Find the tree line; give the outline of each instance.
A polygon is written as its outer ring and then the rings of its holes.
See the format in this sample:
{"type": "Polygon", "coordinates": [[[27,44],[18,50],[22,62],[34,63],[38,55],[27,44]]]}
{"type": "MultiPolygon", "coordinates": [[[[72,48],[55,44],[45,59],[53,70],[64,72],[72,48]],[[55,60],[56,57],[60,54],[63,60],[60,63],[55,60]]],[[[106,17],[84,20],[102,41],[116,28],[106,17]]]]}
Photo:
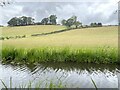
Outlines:
{"type": "Polygon", "coordinates": [[[34,18],[30,17],[23,16],[21,17],[14,17],[8,21],[8,25],[11,26],[20,26],[33,25],[34,23],[34,18]]]}
{"type": "MultiPolygon", "coordinates": [[[[8,22],[8,26],[20,26],[35,25],[57,25],[57,16],[55,15],[51,15],[48,17],[43,18],[40,22],[35,22],[35,19],[31,17],[24,16],[20,17],[15,17],[11,18],[8,22]]],[[[67,19],[68,20],[63,19],[61,22],[61,24],[67,27],[76,27],[74,28],[82,27],[82,22],[81,22],[77,20],[77,16],[73,16],[67,19]]],[[[91,23],[90,26],[93,27],[97,27],[100,26],[98,27],[102,26],[102,23],[91,23]]]]}
{"type": "Polygon", "coordinates": [[[8,24],[8,26],[21,26],[34,25],[56,25],[57,24],[56,19],[57,19],[56,15],[51,15],[50,17],[44,18],[43,18],[41,22],[36,22],[35,24],[35,19],[31,17],[24,16],[20,17],[14,17],[7,22],[8,24]]]}

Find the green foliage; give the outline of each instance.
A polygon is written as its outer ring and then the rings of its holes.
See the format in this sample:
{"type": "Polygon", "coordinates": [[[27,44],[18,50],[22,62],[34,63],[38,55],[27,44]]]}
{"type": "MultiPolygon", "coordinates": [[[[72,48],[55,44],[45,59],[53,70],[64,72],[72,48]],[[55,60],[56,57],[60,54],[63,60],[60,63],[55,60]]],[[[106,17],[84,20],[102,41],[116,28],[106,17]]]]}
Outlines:
{"type": "Polygon", "coordinates": [[[91,23],[90,26],[93,27],[102,27],[102,23],[98,23],[94,22],[96,23],[91,23]]]}
{"type": "Polygon", "coordinates": [[[19,18],[16,17],[12,18],[12,19],[8,21],[8,25],[11,26],[17,26],[18,22],[17,24],[18,19],[19,18]]]}
{"type": "Polygon", "coordinates": [[[30,25],[34,24],[34,19],[31,17],[21,16],[23,17],[17,17],[19,18],[15,17],[14,17],[8,21],[8,25],[11,26],[21,26],[30,25]]]}
{"type": "Polygon", "coordinates": [[[78,21],[77,21],[74,23],[77,29],[79,26],[83,26],[81,25],[83,24],[78,21]]]}
{"type": "Polygon", "coordinates": [[[66,26],[70,27],[74,24],[74,20],[71,18],[69,18],[66,22],[66,26]]]}
{"type": "MultiPolygon", "coordinates": [[[[12,79],[10,76],[9,86],[7,86],[5,82],[1,80],[1,84],[2,83],[4,88],[7,90],[9,90],[9,88],[15,88],[16,90],[16,87],[21,89],[26,88],[29,90],[31,90],[31,88],[36,88],[34,89],[39,90],[39,88],[43,88],[42,85],[43,81],[41,81],[37,82],[34,86],[32,82],[33,81],[29,81],[29,83],[25,84],[19,85],[19,88],[18,86],[14,87],[12,87],[13,81],[12,83],[12,79]]],[[[54,89],[57,88],[64,88],[67,86],[63,85],[62,80],[61,82],[58,78],[58,83],[57,84],[53,83],[53,80],[47,82],[45,88],[50,88],[48,89],[53,90],[54,87],[54,89]]]]}
{"type": "Polygon", "coordinates": [[[31,17],[21,16],[23,17],[14,17],[8,21],[8,25],[11,26],[21,26],[34,25],[56,25],[57,23],[56,18],[57,20],[57,16],[55,15],[49,15],[51,16],[47,18],[43,18],[41,22],[35,23],[34,24],[34,19],[31,17]]]}
{"type": "Polygon", "coordinates": [[[42,25],[47,25],[49,22],[49,18],[43,18],[41,22],[42,25]]]}
{"type": "Polygon", "coordinates": [[[74,25],[75,25],[76,29],[77,28],[80,26],[82,26],[82,22],[81,24],[78,20],[77,22],[77,16],[73,16],[71,17],[67,20],[63,19],[61,22],[63,26],[64,25],[68,27],[70,27],[74,25]]]}
{"type": "Polygon", "coordinates": [[[7,37],[0,37],[0,40],[4,40],[7,39],[5,40],[11,39],[15,39],[22,38],[26,38],[26,35],[20,36],[18,35],[14,37],[13,36],[7,37]]]}
{"type": "Polygon", "coordinates": [[[57,24],[56,19],[57,19],[56,15],[52,15],[48,18],[50,19],[50,24],[55,25],[57,24]]]}
{"type": "Polygon", "coordinates": [[[61,21],[62,25],[66,25],[66,22],[68,22],[64,19],[61,21]]]}
{"type": "MultiPolygon", "coordinates": [[[[58,84],[54,84],[52,79],[50,82],[46,83],[46,84],[45,88],[49,88],[51,90],[55,89],[54,90],[57,88],[67,88],[65,84],[64,86],[62,81],[58,79],[58,84]],[[48,85],[48,83],[49,83],[49,84],[48,85]]],[[[43,82],[41,81],[40,81],[34,86],[33,86],[31,81],[29,81],[29,83],[25,85],[26,84],[22,85],[24,84],[20,85],[19,86],[20,89],[25,88],[27,88],[29,90],[34,87],[36,90],[39,90],[39,88],[44,88],[41,86],[43,82]]],[[[4,81],[1,80],[1,82],[6,90],[9,90],[8,87],[4,82],[4,81]]],[[[96,90],[98,90],[97,86],[94,80],[91,78],[91,80],[96,90]]],[[[12,78],[12,77],[10,77],[10,88],[12,88],[12,83],[13,85],[12,78]]],[[[14,87],[15,89],[17,88],[15,87],[14,87]]]]}

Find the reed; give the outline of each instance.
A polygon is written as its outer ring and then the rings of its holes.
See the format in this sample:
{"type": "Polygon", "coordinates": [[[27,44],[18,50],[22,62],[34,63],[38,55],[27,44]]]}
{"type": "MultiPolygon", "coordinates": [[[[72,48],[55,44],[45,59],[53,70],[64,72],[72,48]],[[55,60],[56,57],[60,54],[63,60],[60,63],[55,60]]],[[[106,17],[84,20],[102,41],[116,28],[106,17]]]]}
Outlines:
{"type": "MultiPolygon", "coordinates": [[[[19,89],[17,88],[21,89],[25,89],[32,90],[32,88],[35,88],[35,90],[38,90],[36,89],[41,90],[38,88],[43,88],[42,84],[44,83],[41,81],[40,81],[35,84],[32,83],[32,81],[29,81],[29,82],[25,84],[21,84],[16,86],[12,86],[12,84],[15,82],[12,82],[12,77],[10,77],[9,85],[7,85],[2,79],[0,83],[2,83],[3,87],[1,88],[4,88],[6,90],[12,90],[12,88],[15,89],[19,89]]],[[[66,85],[63,85],[62,81],[60,80],[59,79],[57,84],[53,83],[52,79],[51,81],[46,82],[44,88],[50,88],[48,89],[57,88],[66,88],[66,85]]]]}
{"type": "Polygon", "coordinates": [[[77,49],[63,48],[55,49],[57,48],[42,48],[26,49],[21,48],[17,49],[19,48],[14,48],[8,47],[10,48],[3,48],[2,51],[2,62],[7,63],[7,62],[10,63],[24,63],[29,64],[44,62],[69,62],[86,63],[95,63],[102,64],[102,63],[106,64],[115,63],[119,63],[118,56],[117,48],[104,47],[92,49],[88,48],[84,49],[80,48],[82,49],[77,49]]]}
{"type": "MultiPolygon", "coordinates": [[[[7,86],[4,81],[1,80],[2,85],[3,83],[3,88],[6,90],[12,90],[12,88],[16,89],[15,90],[19,88],[19,89],[24,89],[33,90],[34,87],[35,90],[39,90],[39,88],[43,88],[42,86],[42,82],[40,80],[37,84],[33,85],[33,84],[30,80],[29,83],[22,85],[24,84],[18,86],[20,87],[17,86],[13,87],[12,87],[13,82],[12,81],[12,77],[10,77],[9,85],[7,86]]],[[[65,85],[64,86],[62,81],[58,79],[58,84],[54,84],[53,81],[49,81],[48,84],[47,82],[44,88],[49,89],[51,90],[52,89],[64,88],[64,89],[68,87],[65,85]]],[[[94,80],[91,78],[92,84],[93,82],[94,88],[95,90],[99,90],[98,89],[94,80]]]]}

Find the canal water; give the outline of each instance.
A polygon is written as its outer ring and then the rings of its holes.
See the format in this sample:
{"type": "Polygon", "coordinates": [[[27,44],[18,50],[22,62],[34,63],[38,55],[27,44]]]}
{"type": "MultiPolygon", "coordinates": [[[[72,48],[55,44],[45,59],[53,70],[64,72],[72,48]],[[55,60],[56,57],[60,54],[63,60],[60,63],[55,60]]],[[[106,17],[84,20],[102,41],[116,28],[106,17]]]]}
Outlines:
{"type": "MultiPolygon", "coordinates": [[[[13,87],[26,86],[30,84],[31,82],[31,85],[33,88],[37,86],[36,85],[40,84],[40,87],[45,88],[50,86],[50,82],[51,83],[57,86],[61,85],[62,87],[73,88],[93,88],[95,87],[92,81],[93,80],[98,88],[118,88],[118,74],[120,74],[120,67],[117,65],[105,65],[91,64],[67,63],[42,63],[38,65],[12,65],[8,64],[6,65],[0,64],[0,79],[4,82],[7,87],[9,87],[10,83],[10,77],[12,80],[12,85],[13,87]]],[[[0,81],[0,88],[2,88],[4,87],[2,83],[0,81]]]]}

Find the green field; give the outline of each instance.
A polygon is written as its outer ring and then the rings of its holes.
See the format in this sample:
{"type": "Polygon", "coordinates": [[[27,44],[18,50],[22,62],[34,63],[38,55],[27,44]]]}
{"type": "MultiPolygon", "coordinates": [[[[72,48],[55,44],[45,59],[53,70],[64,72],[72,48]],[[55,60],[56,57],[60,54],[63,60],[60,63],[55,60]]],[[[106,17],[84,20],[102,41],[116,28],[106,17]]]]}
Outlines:
{"type": "Polygon", "coordinates": [[[49,26],[35,26],[11,27],[4,27],[2,30],[2,36],[11,36],[22,35],[26,35],[27,37],[28,38],[16,39],[3,40],[2,43],[3,47],[8,46],[20,47],[27,48],[44,47],[71,47],[75,48],[86,47],[84,48],[93,47],[102,47],[107,46],[114,47],[118,47],[118,27],[113,26],[109,27],[101,27],[91,28],[75,29],[70,31],[58,33],[56,34],[47,35],[45,36],[31,37],[32,34],[38,34],[50,32],[64,29],[66,27],[60,26],[53,26],[47,25],[49,26]]]}
{"type": "Polygon", "coordinates": [[[37,25],[33,25],[35,26],[25,26],[11,27],[3,27],[5,28],[0,27],[3,29],[0,29],[0,34],[2,34],[2,36],[12,36],[21,35],[25,35],[30,36],[32,34],[40,33],[44,33],[54,31],[60,30],[66,28],[64,26],[50,25],[44,26],[46,25],[39,25],[41,26],[37,25]]]}
{"type": "Polygon", "coordinates": [[[3,62],[13,61],[16,63],[20,62],[25,63],[29,63],[50,62],[73,62],[92,63],[119,63],[118,56],[117,58],[118,38],[118,28],[117,26],[103,27],[89,28],[75,29],[68,31],[46,35],[38,36],[32,36],[30,35],[37,34],[48,33],[50,32],[57,31],[65,29],[65,27],[61,26],[53,26],[47,25],[45,26],[35,26],[15,27],[4,27],[2,30],[2,36],[9,36],[24,35],[28,36],[24,38],[10,39],[1,40],[2,42],[2,56],[3,62]]]}

